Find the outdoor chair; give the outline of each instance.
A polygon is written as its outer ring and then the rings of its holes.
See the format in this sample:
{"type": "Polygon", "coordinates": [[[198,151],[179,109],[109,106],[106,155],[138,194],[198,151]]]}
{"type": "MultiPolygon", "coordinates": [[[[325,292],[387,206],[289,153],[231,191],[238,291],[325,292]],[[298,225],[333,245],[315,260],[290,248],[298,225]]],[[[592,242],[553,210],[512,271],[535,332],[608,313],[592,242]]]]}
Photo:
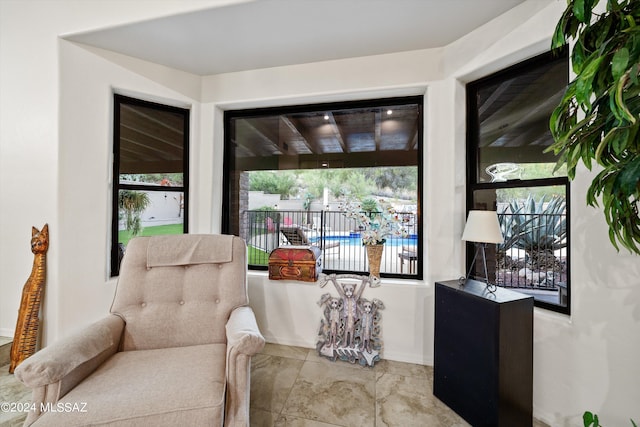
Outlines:
{"type": "Polygon", "coordinates": [[[130,241],[123,259],[114,299],[108,316],[75,334],[44,348],[23,362],[15,371],[16,377],[33,390],[33,411],[29,412],[25,425],[50,426],[106,425],[113,426],[249,426],[250,358],[264,347],[264,340],[257,326],[252,309],[248,306],[246,246],[242,238],[225,235],[173,235],[136,238],[130,241]]]}
{"type": "Polygon", "coordinates": [[[285,237],[287,241],[290,245],[295,245],[316,246],[320,248],[323,252],[329,249],[334,248],[338,248],[338,257],[340,254],[340,249],[339,251],[340,241],[327,241],[323,239],[319,239],[317,243],[315,242],[312,243],[309,239],[302,228],[298,226],[288,227],[282,226],[284,227],[280,227],[280,231],[285,237]]]}
{"type": "Polygon", "coordinates": [[[407,245],[403,245],[401,250],[398,255],[400,259],[400,273],[403,273],[404,262],[408,260],[409,266],[409,274],[415,273],[415,269],[418,257],[417,254],[417,247],[407,245]]]}
{"type": "Polygon", "coordinates": [[[323,224],[322,216],[314,216],[313,218],[313,222],[312,226],[314,230],[319,231],[331,231],[331,227],[329,226],[325,223],[323,224]]]}

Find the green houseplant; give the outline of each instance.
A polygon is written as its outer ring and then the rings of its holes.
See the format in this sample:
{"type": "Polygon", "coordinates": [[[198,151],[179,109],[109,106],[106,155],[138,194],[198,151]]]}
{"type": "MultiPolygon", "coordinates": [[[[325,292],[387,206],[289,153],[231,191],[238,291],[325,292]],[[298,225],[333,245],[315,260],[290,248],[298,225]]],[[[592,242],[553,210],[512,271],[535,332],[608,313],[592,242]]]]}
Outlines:
{"type": "MultiPolygon", "coordinates": [[[[604,427],[600,424],[598,415],[589,411],[586,411],[583,415],[583,423],[584,427],[604,427]]],[[[633,427],[637,427],[637,424],[632,420],[630,420],[631,423],[633,427]]]]}
{"type": "Polygon", "coordinates": [[[592,206],[602,205],[609,230],[609,238],[616,249],[623,247],[636,254],[640,254],[640,220],[639,215],[640,181],[640,83],[638,76],[640,69],[640,0],[607,0],[601,14],[596,7],[602,0],[568,0],[567,6],[556,27],[552,43],[553,49],[562,46],[571,40],[575,42],[570,53],[575,77],[570,83],[560,103],[550,117],[550,126],[555,142],[549,149],[560,155],[559,164],[566,163],[569,178],[574,179],[577,165],[581,162],[590,170],[594,164],[599,165],[599,172],[592,182],[587,193],[587,203],[592,206]]]}

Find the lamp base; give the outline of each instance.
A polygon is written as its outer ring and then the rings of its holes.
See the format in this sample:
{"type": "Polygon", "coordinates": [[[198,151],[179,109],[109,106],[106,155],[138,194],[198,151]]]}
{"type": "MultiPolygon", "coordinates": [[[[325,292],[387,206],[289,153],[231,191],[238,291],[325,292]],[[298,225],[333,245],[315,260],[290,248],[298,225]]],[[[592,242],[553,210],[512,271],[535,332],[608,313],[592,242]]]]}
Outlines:
{"type": "MultiPolygon", "coordinates": [[[[494,294],[497,289],[497,285],[493,283],[488,282],[488,280],[480,280],[478,281],[483,281],[485,284],[485,290],[488,292],[494,294]]],[[[458,282],[461,288],[465,286],[468,281],[468,280],[473,279],[473,277],[467,276],[468,277],[462,276],[458,279],[458,282]]],[[[480,278],[474,278],[477,280],[480,278]]]]}
{"type": "MultiPolygon", "coordinates": [[[[470,267],[467,275],[459,278],[459,283],[462,287],[471,277],[472,279],[471,273],[475,264],[479,252],[481,251],[485,278],[481,279],[485,282],[486,290],[491,293],[496,293],[497,285],[489,282],[485,251],[486,243],[476,243],[476,250],[470,267]]],[[[475,277],[476,280],[482,280],[478,277],[475,277]]]]}

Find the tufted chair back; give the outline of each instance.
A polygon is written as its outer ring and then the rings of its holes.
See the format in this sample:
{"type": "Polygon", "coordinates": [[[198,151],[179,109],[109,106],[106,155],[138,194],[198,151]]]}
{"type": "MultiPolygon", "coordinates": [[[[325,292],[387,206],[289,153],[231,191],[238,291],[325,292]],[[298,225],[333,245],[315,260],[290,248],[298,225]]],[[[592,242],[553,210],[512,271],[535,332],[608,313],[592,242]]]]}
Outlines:
{"type": "Polygon", "coordinates": [[[129,242],[122,264],[111,313],[119,316],[126,322],[121,350],[137,350],[185,346],[226,342],[225,325],[233,308],[248,304],[246,277],[246,245],[240,237],[226,235],[184,235],[137,237],[129,242]]]}

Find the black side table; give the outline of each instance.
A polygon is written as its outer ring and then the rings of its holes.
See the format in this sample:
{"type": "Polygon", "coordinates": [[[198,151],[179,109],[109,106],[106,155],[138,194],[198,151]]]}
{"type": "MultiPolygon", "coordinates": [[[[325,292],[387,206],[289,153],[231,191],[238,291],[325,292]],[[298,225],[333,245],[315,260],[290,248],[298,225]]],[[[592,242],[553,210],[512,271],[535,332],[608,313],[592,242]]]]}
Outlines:
{"type": "Polygon", "coordinates": [[[493,295],[487,291],[483,282],[471,280],[462,286],[455,280],[436,283],[435,296],[434,378],[433,393],[474,427],[491,426],[530,427],[532,423],[533,368],[533,297],[499,287],[493,295]]]}

